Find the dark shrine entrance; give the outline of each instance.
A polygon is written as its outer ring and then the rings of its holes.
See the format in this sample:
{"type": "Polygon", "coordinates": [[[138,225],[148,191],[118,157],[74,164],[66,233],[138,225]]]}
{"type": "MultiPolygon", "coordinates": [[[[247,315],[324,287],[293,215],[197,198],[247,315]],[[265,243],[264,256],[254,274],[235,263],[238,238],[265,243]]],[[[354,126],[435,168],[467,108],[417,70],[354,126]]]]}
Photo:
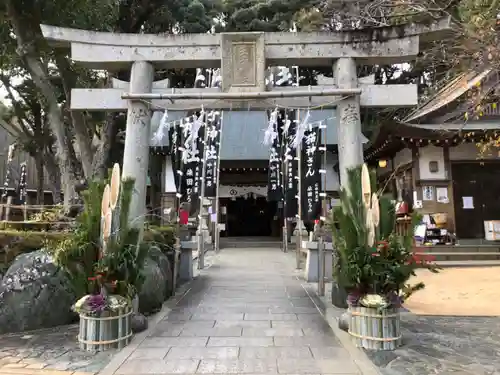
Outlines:
{"type": "Polygon", "coordinates": [[[500,194],[497,193],[500,189],[500,163],[496,162],[452,162],[453,191],[454,199],[456,233],[458,238],[467,239],[484,239],[484,221],[500,219],[500,194]]]}
{"type": "Polygon", "coordinates": [[[225,236],[230,237],[254,236],[259,237],[267,237],[279,235],[274,228],[279,220],[276,220],[277,207],[276,202],[270,202],[264,197],[252,196],[254,197],[240,197],[229,199],[223,203],[227,206],[226,227],[225,236]]]}

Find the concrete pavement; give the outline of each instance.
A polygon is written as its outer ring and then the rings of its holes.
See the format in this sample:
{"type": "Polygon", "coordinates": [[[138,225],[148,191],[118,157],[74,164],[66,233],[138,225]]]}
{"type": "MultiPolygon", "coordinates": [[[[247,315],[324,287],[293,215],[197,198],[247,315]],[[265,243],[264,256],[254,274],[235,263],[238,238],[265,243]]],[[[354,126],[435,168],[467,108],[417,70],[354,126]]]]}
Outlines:
{"type": "Polygon", "coordinates": [[[103,373],[120,375],[165,374],[341,374],[350,375],[362,373],[349,353],[341,344],[295,276],[293,255],[283,253],[278,249],[262,248],[223,250],[191,285],[191,289],[177,304],[170,313],[149,330],[142,340],[128,351],[128,356],[112,370],[108,367],[103,373]]]}

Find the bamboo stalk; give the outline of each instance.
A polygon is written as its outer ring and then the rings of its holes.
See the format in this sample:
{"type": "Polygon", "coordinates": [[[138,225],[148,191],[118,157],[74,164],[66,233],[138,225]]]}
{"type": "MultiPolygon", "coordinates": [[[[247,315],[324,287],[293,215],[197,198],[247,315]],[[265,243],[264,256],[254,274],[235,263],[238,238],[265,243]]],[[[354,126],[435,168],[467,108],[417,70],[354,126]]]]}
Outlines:
{"type": "MultiPolygon", "coordinates": [[[[108,338],[106,338],[104,330],[105,330],[105,325],[106,325],[104,321],[97,320],[96,323],[96,333],[99,342],[104,342],[108,338]]],[[[95,349],[99,350],[100,351],[104,351],[105,349],[105,345],[103,344],[97,344],[99,345],[95,345],[95,349]]],[[[109,315],[105,312],[100,313],[100,317],[106,317],[109,315]]]]}
{"type": "Polygon", "coordinates": [[[391,308],[380,311],[374,308],[368,308],[360,306],[352,307],[348,308],[351,314],[350,321],[349,332],[355,345],[370,350],[394,350],[401,344],[400,319],[399,310],[391,308]]]}
{"type": "Polygon", "coordinates": [[[5,215],[5,220],[8,221],[9,221],[10,214],[12,202],[12,198],[13,197],[9,196],[7,198],[6,210],[5,215]]]}
{"type": "MultiPolygon", "coordinates": [[[[377,310],[373,309],[369,309],[370,311],[371,329],[369,337],[381,337],[381,318],[377,316],[377,310]]],[[[371,343],[370,348],[374,350],[378,350],[380,345],[380,342],[373,340],[368,340],[372,342],[371,343]]]]}
{"type": "MultiPolygon", "coordinates": [[[[126,310],[124,309],[120,309],[118,312],[121,316],[118,321],[117,324],[116,329],[117,327],[117,335],[119,338],[124,337],[124,330],[123,330],[125,327],[124,323],[126,318],[124,317],[123,316],[126,310]]],[[[121,340],[118,344],[118,349],[119,349],[123,348],[126,343],[125,343],[122,341],[121,340]]]]}
{"type": "Polygon", "coordinates": [[[110,190],[110,203],[109,201],[111,218],[110,227],[110,236],[117,237],[119,233],[120,215],[120,193],[121,189],[120,170],[119,164],[116,162],[113,168],[111,179],[110,190]]]}
{"type": "Polygon", "coordinates": [[[132,335],[131,328],[132,307],[128,306],[119,309],[113,312],[104,312],[100,316],[95,317],[80,315],[80,333],[78,337],[79,341],[79,345],[82,350],[92,351],[101,350],[108,350],[114,348],[122,348],[128,344],[131,340],[132,335]]]}
{"type": "MultiPolygon", "coordinates": [[[[390,337],[391,333],[392,333],[391,324],[391,319],[385,317],[382,322],[382,327],[383,331],[381,337],[390,337]]],[[[382,348],[384,350],[388,350],[390,349],[390,345],[389,342],[384,342],[382,348]]]]}

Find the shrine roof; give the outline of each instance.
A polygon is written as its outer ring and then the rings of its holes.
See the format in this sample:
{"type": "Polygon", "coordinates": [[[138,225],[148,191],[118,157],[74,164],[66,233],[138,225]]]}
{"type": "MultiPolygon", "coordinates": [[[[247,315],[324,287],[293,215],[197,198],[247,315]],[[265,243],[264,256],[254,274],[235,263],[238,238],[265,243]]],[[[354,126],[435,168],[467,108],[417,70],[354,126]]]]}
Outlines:
{"type": "Polygon", "coordinates": [[[364,151],[365,160],[369,161],[377,158],[391,156],[397,152],[407,147],[408,144],[416,141],[416,145],[420,142],[424,145],[430,141],[443,141],[443,144],[449,143],[451,145],[458,134],[457,130],[437,129],[430,129],[411,125],[394,121],[388,122],[379,127],[377,132],[372,139],[370,146],[364,151]]]}
{"type": "Polygon", "coordinates": [[[433,113],[453,102],[465,94],[472,88],[478,85],[490,75],[494,71],[489,68],[478,72],[478,71],[473,70],[469,72],[460,74],[453,79],[426,102],[410,114],[404,121],[408,123],[417,122],[425,118],[432,117],[433,113]]]}

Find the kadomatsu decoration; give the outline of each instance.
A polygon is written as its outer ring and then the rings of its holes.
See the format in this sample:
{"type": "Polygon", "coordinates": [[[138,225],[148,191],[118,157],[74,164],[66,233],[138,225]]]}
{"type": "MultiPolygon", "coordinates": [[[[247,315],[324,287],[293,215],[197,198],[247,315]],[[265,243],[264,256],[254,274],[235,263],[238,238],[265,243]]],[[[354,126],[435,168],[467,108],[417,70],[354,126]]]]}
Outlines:
{"type": "Polygon", "coordinates": [[[437,272],[438,267],[432,263],[432,259],[414,250],[413,229],[419,218],[413,217],[412,226],[405,235],[400,235],[395,232],[396,219],[395,208],[389,198],[380,196],[375,192],[375,175],[369,173],[367,165],[348,170],[348,189],[342,189],[340,196],[341,205],[333,209],[331,219],[334,244],[339,256],[334,268],[334,276],[338,284],[346,290],[350,316],[349,331],[357,346],[379,350],[393,350],[400,344],[399,317],[399,309],[405,300],[414,292],[425,286],[421,283],[411,286],[409,282],[410,277],[415,275],[415,268],[426,268],[433,272],[437,272]]]}

